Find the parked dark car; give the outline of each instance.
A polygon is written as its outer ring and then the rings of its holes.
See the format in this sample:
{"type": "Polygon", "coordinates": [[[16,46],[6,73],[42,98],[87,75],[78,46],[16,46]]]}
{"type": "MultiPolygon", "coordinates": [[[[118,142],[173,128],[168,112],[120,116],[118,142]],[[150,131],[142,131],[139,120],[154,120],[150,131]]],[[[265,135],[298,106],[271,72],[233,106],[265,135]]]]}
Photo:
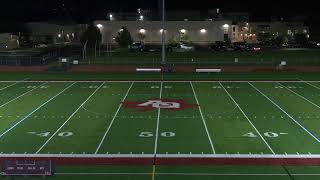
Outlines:
{"type": "Polygon", "coordinates": [[[169,45],[168,49],[167,47],[168,52],[183,52],[194,51],[195,49],[195,48],[192,44],[185,42],[179,42],[173,45],[169,45]]]}
{"type": "Polygon", "coordinates": [[[248,44],[244,42],[237,42],[233,43],[233,45],[234,51],[249,52],[256,52],[261,50],[261,46],[257,44],[248,44]]]}
{"type": "Polygon", "coordinates": [[[216,41],[214,45],[213,43],[210,47],[210,48],[212,51],[225,52],[230,51],[234,51],[234,49],[232,45],[226,42],[220,41],[216,41]]]}
{"type": "Polygon", "coordinates": [[[144,49],[145,46],[143,42],[134,42],[128,46],[128,49],[131,51],[137,51],[141,52],[145,50],[144,49]]]}

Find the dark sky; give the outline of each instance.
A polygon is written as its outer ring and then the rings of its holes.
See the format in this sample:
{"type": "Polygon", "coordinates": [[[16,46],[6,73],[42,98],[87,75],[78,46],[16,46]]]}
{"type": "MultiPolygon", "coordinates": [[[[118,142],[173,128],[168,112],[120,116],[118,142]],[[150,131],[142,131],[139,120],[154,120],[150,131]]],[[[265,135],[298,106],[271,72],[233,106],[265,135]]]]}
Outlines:
{"type": "MultiPolygon", "coordinates": [[[[64,1],[65,6],[63,8],[67,9],[68,14],[59,18],[66,18],[73,19],[79,22],[84,22],[93,19],[102,19],[107,12],[112,11],[133,11],[139,7],[144,8],[152,9],[156,10],[158,5],[158,0],[1,0],[0,13],[0,22],[29,21],[45,21],[58,18],[52,13],[52,9],[59,9],[64,1]]],[[[279,0],[275,1],[271,0],[242,1],[222,0],[218,1],[218,0],[166,0],[167,4],[166,8],[172,10],[179,9],[202,10],[219,7],[225,12],[249,12],[253,20],[262,20],[267,19],[271,16],[278,16],[289,17],[295,15],[306,15],[311,23],[320,23],[320,16],[315,1],[307,0],[301,1],[297,3],[293,0],[289,1],[283,0],[279,0]]]]}

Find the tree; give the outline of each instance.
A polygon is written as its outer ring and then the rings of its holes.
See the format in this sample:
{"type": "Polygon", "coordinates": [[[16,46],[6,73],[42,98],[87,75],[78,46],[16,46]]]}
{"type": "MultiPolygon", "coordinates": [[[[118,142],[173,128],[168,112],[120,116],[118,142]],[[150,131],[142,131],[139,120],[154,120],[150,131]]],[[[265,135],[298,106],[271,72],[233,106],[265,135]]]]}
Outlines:
{"type": "Polygon", "coordinates": [[[130,33],[127,29],[126,27],[122,27],[122,28],[118,33],[115,39],[115,40],[119,45],[119,46],[124,48],[131,44],[132,42],[132,38],[130,33]]]}
{"type": "Polygon", "coordinates": [[[298,44],[302,45],[306,45],[308,43],[308,39],[306,35],[307,34],[296,34],[294,37],[295,42],[298,44]]]}
{"type": "Polygon", "coordinates": [[[96,44],[100,44],[102,39],[102,35],[98,27],[94,26],[93,23],[89,25],[87,29],[82,35],[80,39],[80,40],[83,45],[87,42],[87,47],[91,48],[95,48],[96,44]]]}
{"type": "Polygon", "coordinates": [[[140,41],[144,41],[146,37],[147,36],[143,33],[140,33],[140,31],[137,35],[137,36],[140,41]]]}
{"type": "Polygon", "coordinates": [[[271,40],[271,35],[268,33],[259,33],[257,39],[259,42],[265,43],[271,40]]]}
{"type": "Polygon", "coordinates": [[[174,46],[178,43],[177,42],[174,36],[171,36],[168,41],[168,42],[170,46],[174,46]]]}
{"type": "Polygon", "coordinates": [[[277,46],[282,46],[283,44],[288,42],[288,38],[285,36],[279,36],[273,39],[272,40],[273,44],[275,44],[277,46]]]}

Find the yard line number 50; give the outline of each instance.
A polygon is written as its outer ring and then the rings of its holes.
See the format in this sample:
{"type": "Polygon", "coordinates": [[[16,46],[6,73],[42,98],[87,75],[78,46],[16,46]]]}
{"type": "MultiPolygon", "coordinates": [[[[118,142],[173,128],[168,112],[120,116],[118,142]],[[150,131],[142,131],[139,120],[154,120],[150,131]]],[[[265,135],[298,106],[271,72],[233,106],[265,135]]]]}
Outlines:
{"type": "MultiPolygon", "coordinates": [[[[155,135],[151,132],[141,132],[139,135],[139,137],[145,138],[149,138],[154,136],[155,135]]],[[[175,135],[175,133],[173,132],[164,132],[160,133],[160,136],[168,138],[176,136],[175,135]]]]}

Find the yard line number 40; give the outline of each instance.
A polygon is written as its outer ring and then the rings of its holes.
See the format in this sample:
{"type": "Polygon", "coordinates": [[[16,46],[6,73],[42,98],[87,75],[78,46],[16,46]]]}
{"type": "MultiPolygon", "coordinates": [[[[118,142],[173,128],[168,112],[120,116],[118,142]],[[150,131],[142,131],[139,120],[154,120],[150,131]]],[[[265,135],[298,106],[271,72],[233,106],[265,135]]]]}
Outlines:
{"type": "MultiPolygon", "coordinates": [[[[28,134],[32,134],[40,137],[46,137],[50,136],[51,132],[28,132],[28,134]]],[[[71,132],[61,132],[57,134],[57,136],[62,137],[69,137],[73,135],[73,133],[71,132]]]]}
{"type": "MultiPolygon", "coordinates": [[[[262,134],[265,135],[263,136],[270,138],[276,138],[280,136],[281,135],[285,135],[289,133],[280,133],[270,132],[266,132],[262,134]]],[[[248,133],[247,133],[241,136],[252,138],[255,138],[259,136],[255,134],[256,133],[250,132],[248,133]]]]}

